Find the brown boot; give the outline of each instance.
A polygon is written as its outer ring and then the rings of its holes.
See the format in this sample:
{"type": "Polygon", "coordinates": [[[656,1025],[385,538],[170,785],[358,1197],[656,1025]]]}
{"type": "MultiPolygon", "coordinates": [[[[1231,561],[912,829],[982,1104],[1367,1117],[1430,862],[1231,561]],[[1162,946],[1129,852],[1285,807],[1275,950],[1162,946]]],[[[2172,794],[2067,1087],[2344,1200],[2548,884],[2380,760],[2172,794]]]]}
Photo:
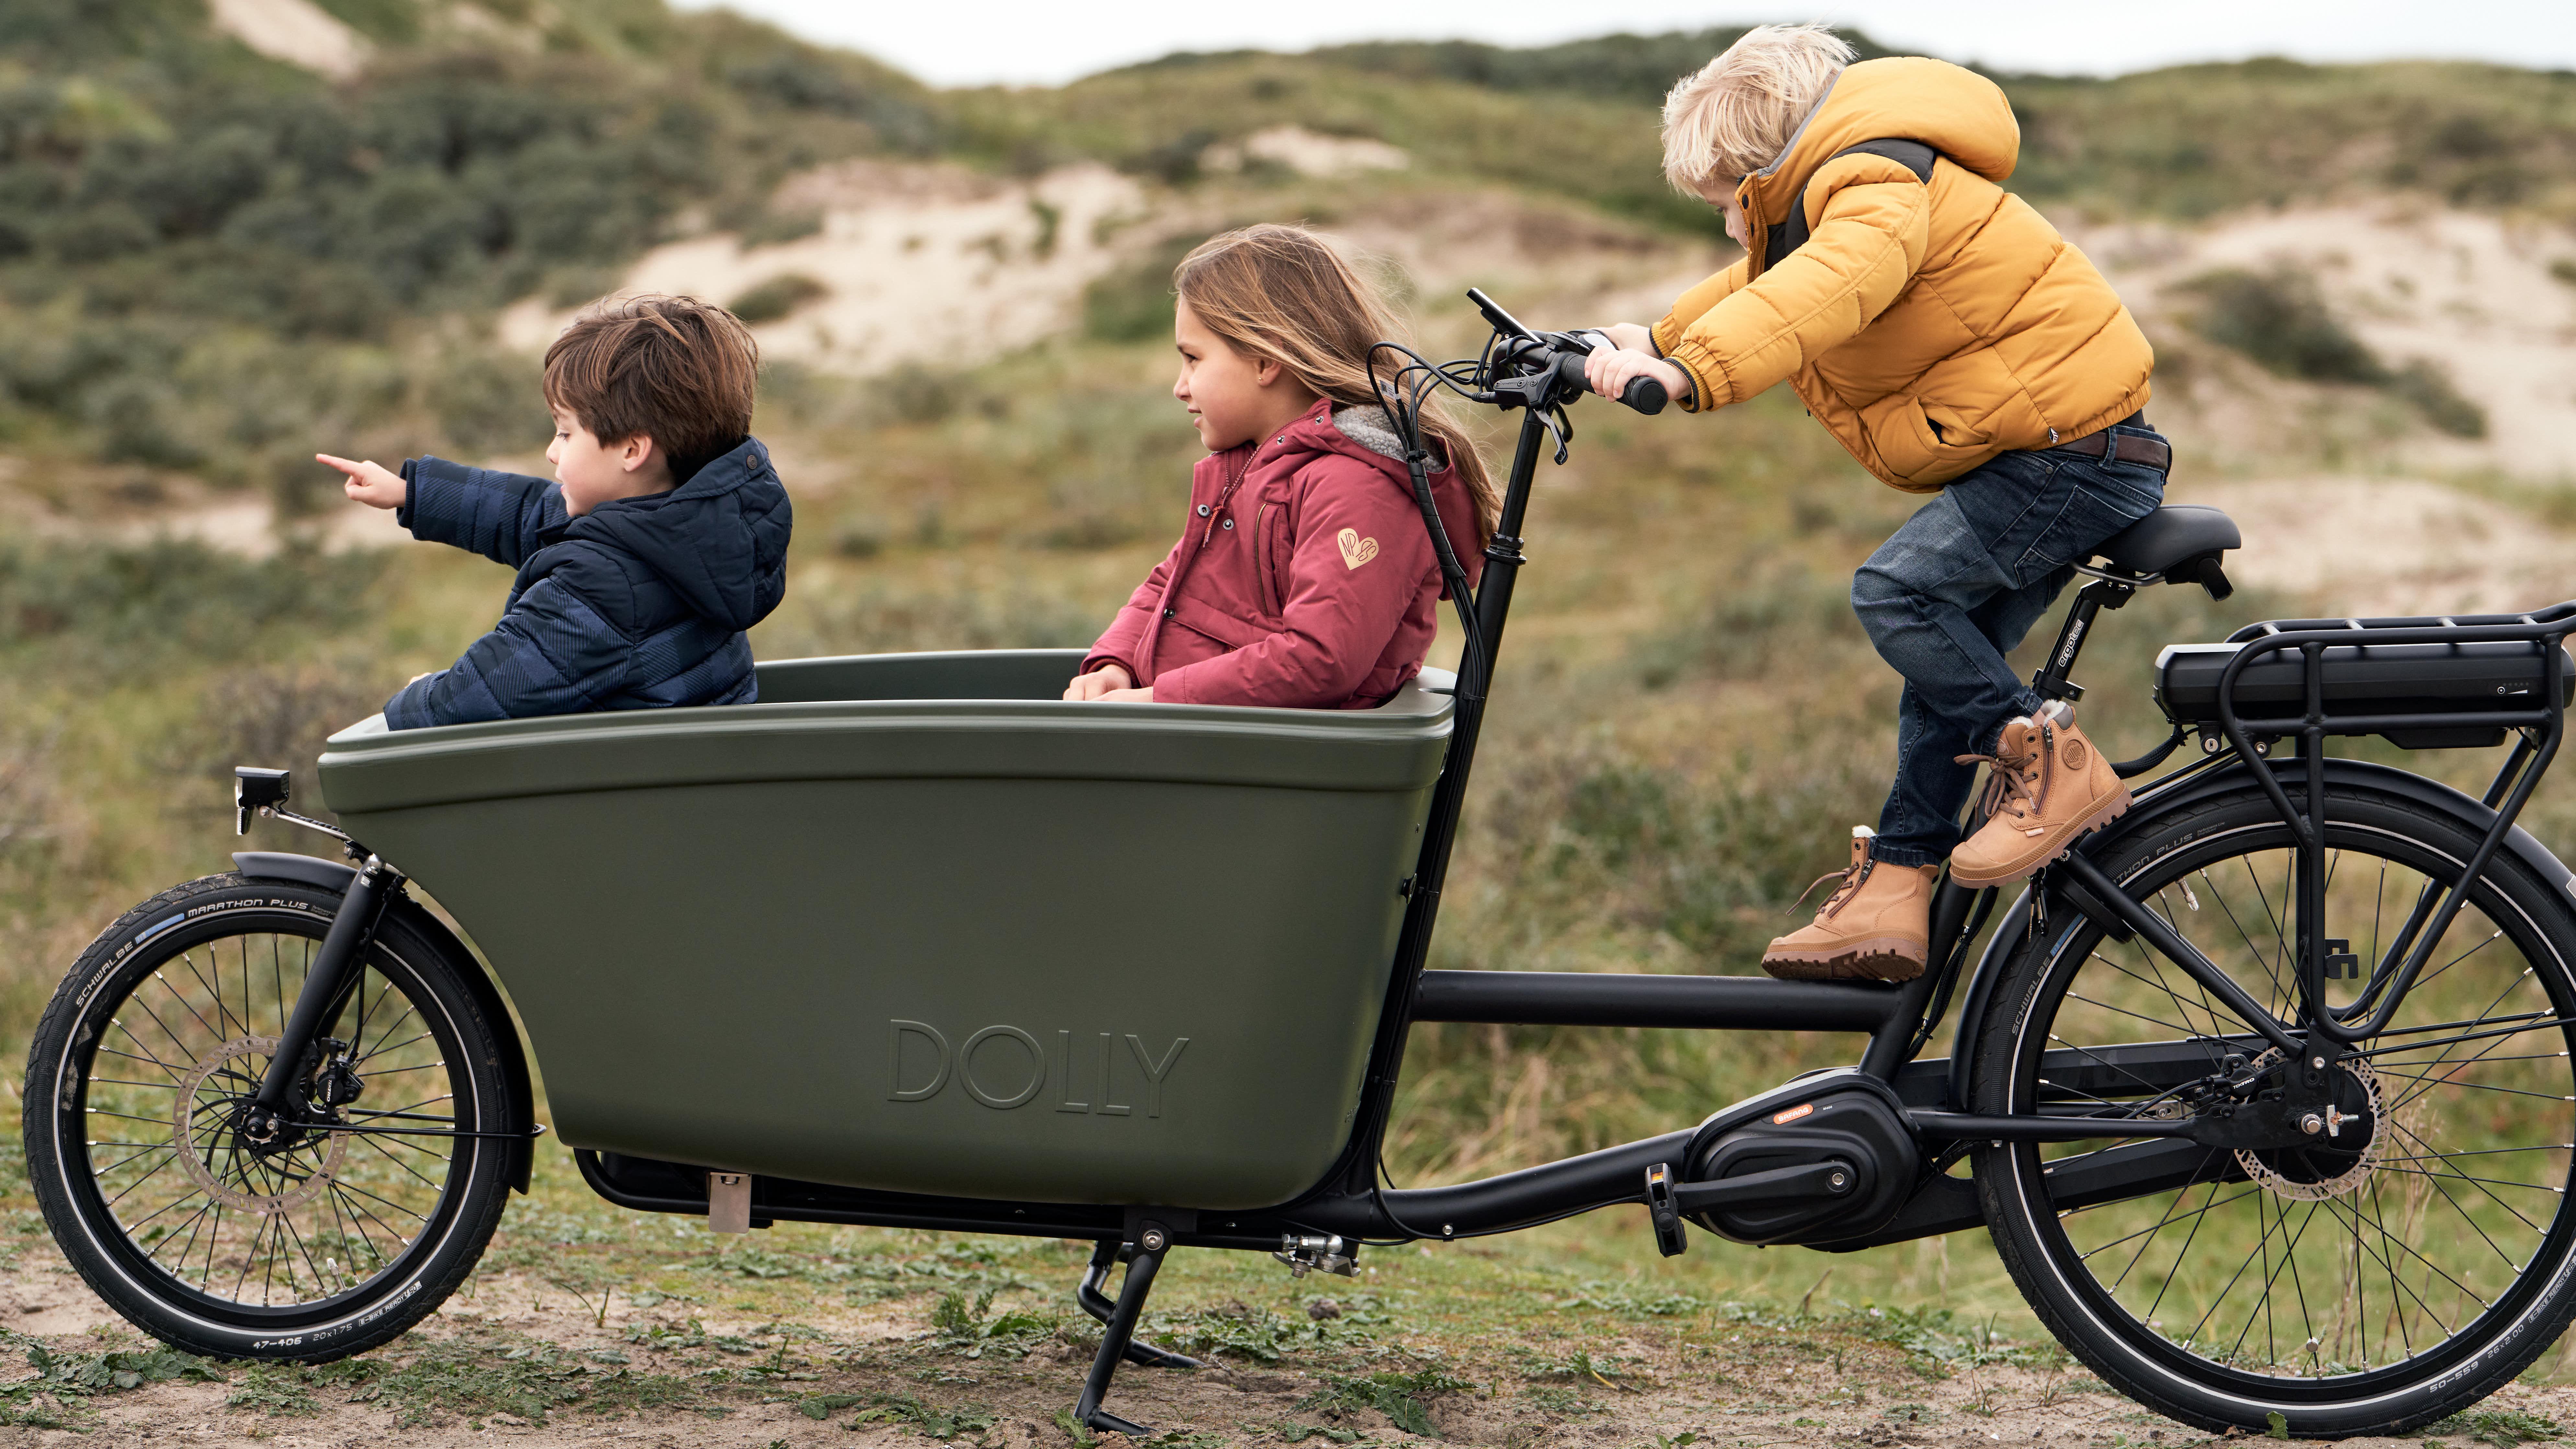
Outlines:
{"type": "Polygon", "coordinates": [[[2131,802],[2131,793],[2103,756],[2074,724],[2073,709],[2060,701],[2045,708],[2038,718],[2018,718],[2004,727],[1994,756],[1958,756],[1960,763],[1982,762],[1990,766],[1986,822],[1953,852],[1948,863],[1953,880],[1976,889],[2015,882],[2066,854],[2080,835],[2122,814],[2131,802]]]}
{"type": "Polygon", "coordinates": [[[1867,851],[1874,832],[1866,826],[1853,831],[1851,865],[1844,871],[1818,879],[1843,881],[1808,926],[1771,942],[1761,962],[1767,973],[1782,979],[1909,981],[1924,973],[1928,952],[1929,905],[1938,866],[1910,868],[1873,860],[1867,851]]]}

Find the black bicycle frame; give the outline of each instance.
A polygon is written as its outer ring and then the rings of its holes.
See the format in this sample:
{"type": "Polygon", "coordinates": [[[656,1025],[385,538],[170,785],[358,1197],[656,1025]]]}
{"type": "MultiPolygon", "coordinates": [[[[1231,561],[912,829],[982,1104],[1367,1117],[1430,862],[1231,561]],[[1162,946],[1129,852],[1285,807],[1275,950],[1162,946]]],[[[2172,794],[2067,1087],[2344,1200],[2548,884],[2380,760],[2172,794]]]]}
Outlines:
{"type": "Polygon", "coordinates": [[[2305,810],[2293,803],[2276,770],[2258,765],[2252,771],[2296,837],[2298,962],[2304,1031],[2342,1047],[2384,1032],[2444,934],[2466,904],[2469,891],[2502,846],[2565,737],[2565,638],[2576,629],[2576,605],[2564,605],[2509,623],[2433,624],[2357,621],[2343,628],[2293,630],[2251,640],[2241,647],[2221,676],[2218,703],[2223,732],[2241,760],[2257,761],[2254,734],[2297,738],[2305,810]],[[2327,820],[2323,743],[2328,734],[2366,734],[2383,730],[2489,726],[2517,731],[2516,746],[2485,795],[2496,817],[2455,883],[2438,895],[2428,888],[2378,962],[2357,1001],[2340,1011],[2328,1006],[2323,988],[2327,820]],[[2464,710],[2438,714],[2376,715],[2333,711],[2324,699],[2324,654],[2330,646],[2531,643],[2542,655],[2541,707],[2464,710]],[[2301,655],[2305,710],[2296,717],[2246,720],[2234,697],[2245,669],[2258,658],[2294,650],[2301,655]]]}

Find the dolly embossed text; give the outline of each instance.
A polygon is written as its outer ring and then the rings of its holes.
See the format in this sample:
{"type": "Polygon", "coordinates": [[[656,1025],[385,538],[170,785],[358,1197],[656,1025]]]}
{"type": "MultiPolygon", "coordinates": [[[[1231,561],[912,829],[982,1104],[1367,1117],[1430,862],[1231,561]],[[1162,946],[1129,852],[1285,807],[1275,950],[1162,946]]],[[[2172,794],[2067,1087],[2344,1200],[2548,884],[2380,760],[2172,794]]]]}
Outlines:
{"type": "Polygon", "coordinates": [[[1106,1032],[1080,1034],[1089,1039],[1078,1045],[1073,1030],[1057,1030],[1051,1051],[1032,1033],[1007,1024],[979,1028],[952,1050],[946,1034],[920,1020],[890,1019],[889,1056],[889,1101],[918,1102],[933,1099],[954,1080],[976,1103],[998,1110],[1016,1109],[1033,1101],[1054,1081],[1057,1112],[1128,1117],[1135,1106],[1112,1098],[1133,1093],[1125,1085],[1141,1078],[1145,1117],[1159,1119],[1164,1086],[1191,1039],[1178,1036],[1157,1057],[1136,1034],[1124,1035],[1125,1053],[1116,1050],[1117,1034],[1106,1032]],[[1133,1078],[1122,1069],[1122,1058],[1133,1063],[1133,1078]]]}

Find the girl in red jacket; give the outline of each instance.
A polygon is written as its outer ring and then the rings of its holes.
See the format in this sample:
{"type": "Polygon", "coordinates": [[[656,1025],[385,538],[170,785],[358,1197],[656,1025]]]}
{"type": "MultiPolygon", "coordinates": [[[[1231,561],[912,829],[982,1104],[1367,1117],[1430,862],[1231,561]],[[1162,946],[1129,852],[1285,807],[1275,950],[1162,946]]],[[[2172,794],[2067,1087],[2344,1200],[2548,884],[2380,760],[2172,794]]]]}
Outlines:
{"type": "MultiPolygon", "coordinates": [[[[1211,455],[1196,466],[1184,533],[1090,650],[1065,699],[1310,708],[1371,708],[1383,703],[1419,671],[1436,631],[1436,606],[1445,589],[1396,435],[1389,429],[1368,375],[1369,347],[1399,334],[1386,303],[1312,232],[1263,224],[1213,237],[1178,265],[1175,340],[1182,359],[1174,391],[1211,455]]],[[[1441,520],[1472,582],[1497,511],[1492,483],[1461,428],[1426,408],[1422,426],[1434,453],[1430,478],[1441,520]]]]}

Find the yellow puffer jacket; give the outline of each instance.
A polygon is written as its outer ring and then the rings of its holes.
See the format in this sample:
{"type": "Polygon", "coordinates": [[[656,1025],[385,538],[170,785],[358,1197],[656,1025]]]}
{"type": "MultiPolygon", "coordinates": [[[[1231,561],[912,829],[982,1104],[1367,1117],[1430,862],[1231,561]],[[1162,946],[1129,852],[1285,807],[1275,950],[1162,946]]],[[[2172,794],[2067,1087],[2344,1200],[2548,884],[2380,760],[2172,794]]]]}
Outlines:
{"type": "Polygon", "coordinates": [[[1784,379],[1864,467],[1897,489],[1929,493],[2006,450],[2041,448],[2099,431],[2145,405],[2154,356],[2144,335],[2100,272],[2031,207],[1999,187],[2017,163],[2019,132],[2005,96],[1992,82],[1947,62],[1889,57],[1847,67],[1772,166],[1745,179],[1739,191],[1751,236],[1749,257],[1688,291],[1652,330],[1657,348],[1689,373],[1698,392],[1692,410],[1745,400],[1784,379]],[[1827,160],[1857,143],[1886,138],[1918,140],[1940,153],[1926,183],[1897,161],[1867,153],[1827,160]],[[1766,272],[1761,266],[1770,234],[1802,199],[1812,231],[1807,241],[1766,272]]]}

